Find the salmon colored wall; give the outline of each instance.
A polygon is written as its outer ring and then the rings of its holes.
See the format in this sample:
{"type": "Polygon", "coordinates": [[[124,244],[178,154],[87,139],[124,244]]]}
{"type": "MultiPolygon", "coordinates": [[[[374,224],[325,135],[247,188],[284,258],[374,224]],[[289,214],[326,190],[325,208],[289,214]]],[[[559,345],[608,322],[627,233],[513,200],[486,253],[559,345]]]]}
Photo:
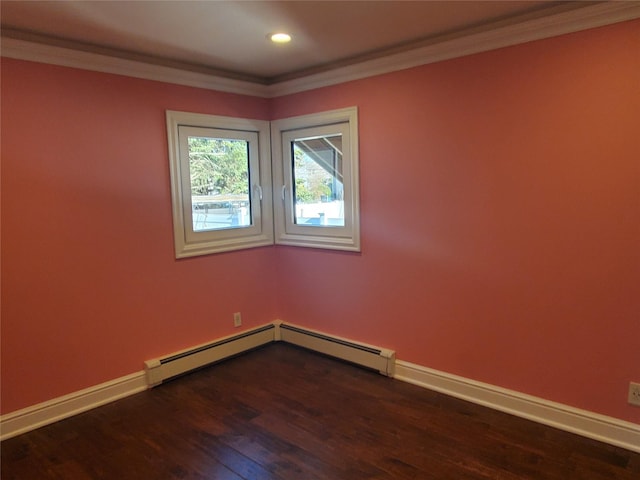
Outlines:
{"type": "Polygon", "coordinates": [[[639,22],[635,21],[508,48],[268,101],[111,75],[2,59],[2,411],[6,413],[142,369],[142,361],[231,332],[231,312],[242,311],[244,324],[250,327],[278,318],[339,335],[395,349],[400,359],[638,423],[640,410],[625,403],[628,381],[640,381],[640,173],[638,165],[640,110],[639,22]],[[290,247],[272,247],[180,260],[174,260],[164,109],[272,119],[353,105],[359,106],[362,249],[361,255],[290,247]]]}
{"type": "Polygon", "coordinates": [[[273,282],[263,280],[274,268],[274,247],[176,261],[174,257],[165,109],[265,119],[269,111],[266,100],[41,64],[2,59],[2,408],[3,414],[141,370],[144,360],[233,333],[232,313],[241,310],[245,327],[261,324],[277,319],[276,294],[273,282]]]}
{"type": "Polygon", "coordinates": [[[395,349],[400,359],[629,421],[640,422],[640,409],[627,404],[628,381],[640,381],[640,57],[640,22],[634,21],[480,54],[276,99],[271,106],[272,119],[355,105],[359,107],[362,254],[348,254],[283,247],[276,251],[282,275],[282,320],[395,349]]]}

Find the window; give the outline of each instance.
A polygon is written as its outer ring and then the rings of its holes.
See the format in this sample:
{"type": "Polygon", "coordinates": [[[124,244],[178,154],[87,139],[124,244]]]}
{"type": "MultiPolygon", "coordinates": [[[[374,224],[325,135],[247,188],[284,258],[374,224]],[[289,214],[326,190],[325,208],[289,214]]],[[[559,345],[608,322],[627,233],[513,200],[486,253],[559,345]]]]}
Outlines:
{"type": "Polygon", "coordinates": [[[357,111],[356,107],[279,120],[272,122],[271,138],[274,162],[273,167],[274,174],[273,185],[277,197],[274,204],[276,243],[282,244],[356,251],[360,251],[359,228],[357,111]]]}
{"type": "Polygon", "coordinates": [[[166,111],[172,194],[175,255],[179,258],[268,245],[274,243],[310,247],[359,251],[357,108],[344,109],[279,120],[271,123],[264,121],[172,111],[166,111]],[[273,199],[272,191],[278,192],[277,199],[273,199]]]}
{"type": "Polygon", "coordinates": [[[273,244],[273,227],[271,203],[271,173],[269,157],[269,122],[252,120],[170,111],[166,111],[167,122],[172,191],[175,251],[177,258],[273,244]]]}

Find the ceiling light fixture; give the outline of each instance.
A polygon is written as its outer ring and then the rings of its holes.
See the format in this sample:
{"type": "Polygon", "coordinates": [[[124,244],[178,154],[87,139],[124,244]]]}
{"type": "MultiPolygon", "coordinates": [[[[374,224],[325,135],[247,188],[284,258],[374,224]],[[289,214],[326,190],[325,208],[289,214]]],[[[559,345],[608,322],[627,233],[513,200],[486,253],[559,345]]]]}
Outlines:
{"type": "Polygon", "coordinates": [[[291,37],[289,34],[282,32],[277,32],[279,33],[274,33],[269,35],[268,37],[271,41],[275,43],[282,44],[287,43],[291,41],[291,37]]]}

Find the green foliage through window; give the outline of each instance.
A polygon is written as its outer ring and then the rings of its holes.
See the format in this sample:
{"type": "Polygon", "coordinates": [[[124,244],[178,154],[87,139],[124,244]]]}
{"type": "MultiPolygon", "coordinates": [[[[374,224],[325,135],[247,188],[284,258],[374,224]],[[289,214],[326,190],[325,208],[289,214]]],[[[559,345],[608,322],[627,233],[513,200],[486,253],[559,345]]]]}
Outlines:
{"type": "Polygon", "coordinates": [[[248,142],[241,140],[235,140],[199,137],[188,137],[189,148],[189,157],[192,194],[203,195],[249,194],[249,173],[248,142]]]}

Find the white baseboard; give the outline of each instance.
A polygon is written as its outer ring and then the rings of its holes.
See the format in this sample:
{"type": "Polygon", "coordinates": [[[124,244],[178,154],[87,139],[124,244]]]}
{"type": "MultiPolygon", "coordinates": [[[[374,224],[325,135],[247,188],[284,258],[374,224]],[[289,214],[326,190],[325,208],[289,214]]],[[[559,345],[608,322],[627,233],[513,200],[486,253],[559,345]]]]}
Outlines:
{"type": "Polygon", "coordinates": [[[396,360],[395,378],[406,382],[520,417],[563,430],[640,453],[640,425],[568,406],[540,398],[435,370],[400,360],[396,360]]]}
{"type": "Polygon", "coordinates": [[[142,371],[75,392],[4,415],[0,416],[0,440],[4,440],[89,410],[122,398],[138,393],[147,389],[147,383],[145,377],[145,373],[142,371]]]}
{"type": "MultiPolygon", "coordinates": [[[[395,353],[381,348],[380,359],[384,361],[384,368],[375,360],[373,367],[379,369],[382,373],[403,381],[527,419],[640,453],[640,425],[568,406],[547,400],[395,359],[395,353]]],[[[145,390],[161,379],[148,377],[149,372],[141,371],[4,415],[0,416],[0,440],[4,440],[145,390]]],[[[258,344],[270,341],[287,341],[313,350],[347,359],[371,367],[369,359],[363,361],[354,345],[363,345],[371,349],[377,348],[287,324],[288,328],[280,321],[275,321],[271,330],[263,327],[220,340],[216,344],[224,343],[225,354],[234,355],[256,347],[254,340],[248,342],[247,338],[259,339],[258,344]],[[343,357],[343,346],[356,352],[356,356],[343,357]],[[326,352],[326,344],[331,344],[331,350],[326,352]]],[[[207,344],[204,351],[214,344],[207,344]]]]}
{"type": "Polygon", "coordinates": [[[275,325],[269,325],[228,337],[221,338],[207,344],[194,346],[189,349],[174,353],[164,358],[145,361],[145,371],[135,373],[75,392],[4,415],[0,416],[0,441],[4,440],[89,410],[105,404],[140,392],[159,384],[168,379],[200,367],[244,352],[266,343],[273,341],[275,325]]]}
{"type": "Polygon", "coordinates": [[[196,369],[231,357],[276,341],[284,341],[371,368],[375,368],[385,375],[392,376],[395,359],[395,352],[287,324],[278,320],[271,323],[170,354],[161,358],[145,361],[145,371],[136,373],[7,414],[0,417],[0,440],[7,439],[142,391],[168,380],[196,369]]]}

